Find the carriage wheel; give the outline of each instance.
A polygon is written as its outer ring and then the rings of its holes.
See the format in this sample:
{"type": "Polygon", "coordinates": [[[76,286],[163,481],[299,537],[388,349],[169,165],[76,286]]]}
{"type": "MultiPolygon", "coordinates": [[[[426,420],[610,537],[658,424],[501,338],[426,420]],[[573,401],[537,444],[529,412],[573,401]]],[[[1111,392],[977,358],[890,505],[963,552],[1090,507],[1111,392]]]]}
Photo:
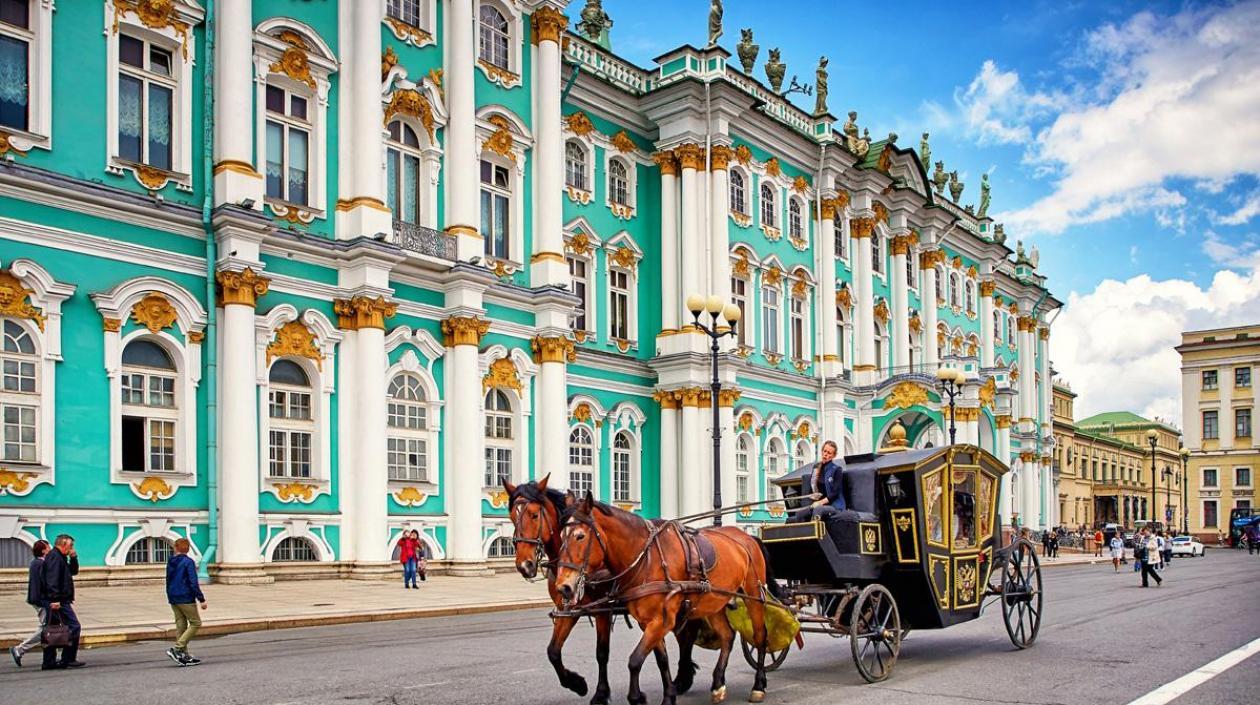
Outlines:
{"type": "Polygon", "coordinates": [[[853,660],[861,676],[869,683],[881,682],[889,676],[896,662],[900,648],[902,633],[898,609],[894,598],[886,588],[877,583],[865,587],[853,604],[849,632],[853,660]]]}
{"type": "Polygon", "coordinates": [[[1042,606],[1042,587],[1040,567],[1033,545],[1028,540],[1021,540],[1014,546],[1003,573],[1001,587],[1001,600],[1003,617],[1008,634],[1013,644],[1020,650],[1031,646],[1037,637],[1041,620],[1042,606]]]}
{"type": "MultiPolygon", "coordinates": [[[[785,661],[790,650],[790,646],[778,652],[767,652],[769,657],[765,665],[765,670],[768,672],[773,671],[780,667],[785,661]]],[[[757,656],[756,649],[741,637],[740,643],[745,660],[753,669],[757,669],[757,656]]]]}

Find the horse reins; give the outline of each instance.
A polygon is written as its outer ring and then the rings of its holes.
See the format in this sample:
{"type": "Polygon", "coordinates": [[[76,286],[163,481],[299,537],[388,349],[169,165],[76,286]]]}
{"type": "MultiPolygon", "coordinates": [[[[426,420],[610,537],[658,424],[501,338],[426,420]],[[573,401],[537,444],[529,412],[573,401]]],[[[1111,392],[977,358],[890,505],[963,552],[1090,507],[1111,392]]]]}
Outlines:
{"type": "Polygon", "coordinates": [[[531,581],[545,579],[545,574],[552,568],[552,560],[546,550],[546,543],[543,537],[550,522],[547,509],[550,503],[545,497],[540,501],[535,501],[525,497],[520,497],[513,505],[513,516],[514,531],[513,542],[514,546],[522,543],[534,546],[536,555],[541,553],[542,558],[536,562],[541,578],[536,575],[531,581]],[[541,517],[538,526],[537,538],[519,537],[520,527],[518,519],[523,518],[525,508],[536,503],[540,505],[541,517]],[[523,505],[520,500],[524,500],[523,505]]]}

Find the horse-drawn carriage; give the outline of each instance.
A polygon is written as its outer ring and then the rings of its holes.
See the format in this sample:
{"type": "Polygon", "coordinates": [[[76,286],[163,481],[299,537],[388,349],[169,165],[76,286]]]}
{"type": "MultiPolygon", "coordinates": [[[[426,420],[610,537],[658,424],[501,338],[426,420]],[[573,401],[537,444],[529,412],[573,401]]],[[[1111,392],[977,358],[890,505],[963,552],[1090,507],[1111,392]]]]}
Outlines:
{"type": "MultiPolygon", "coordinates": [[[[761,532],[775,576],[782,582],[783,599],[800,621],[802,631],[849,637],[854,662],[863,678],[872,683],[886,679],[895,665],[903,637],[911,629],[938,629],[979,618],[987,597],[999,599],[1008,635],[1017,648],[1025,648],[1035,641],[1041,620],[1041,575],[1032,544],[1021,539],[1003,548],[997,506],[1001,477],[1008,469],[997,458],[976,446],[954,446],[847,457],[843,480],[849,510],[807,522],[765,526],[761,532]]],[[[802,481],[813,469],[812,464],[774,481],[789,505],[798,500],[802,481]]],[[[773,666],[782,662],[786,653],[774,654],[773,666]]]]}

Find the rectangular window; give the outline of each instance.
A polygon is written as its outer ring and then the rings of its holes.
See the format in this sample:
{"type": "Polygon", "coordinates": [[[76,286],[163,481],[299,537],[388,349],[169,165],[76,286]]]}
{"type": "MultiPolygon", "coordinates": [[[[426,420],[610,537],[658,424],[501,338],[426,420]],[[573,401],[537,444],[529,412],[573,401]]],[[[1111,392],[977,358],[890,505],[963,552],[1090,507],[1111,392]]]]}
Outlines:
{"type": "Polygon", "coordinates": [[[584,260],[571,256],[567,258],[568,262],[570,278],[570,290],[580,299],[573,323],[573,330],[585,331],[589,330],[587,317],[588,275],[588,263],[584,260]]]}
{"type": "Polygon", "coordinates": [[[1202,486],[1205,488],[1214,488],[1218,486],[1218,471],[1214,468],[1206,468],[1202,470],[1202,486]]]}
{"type": "Polygon", "coordinates": [[[594,492],[592,472],[578,469],[571,469],[569,481],[570,487],[579,497],[589,491],[594,492]]]}
{"type": "Polygon", "coordinates": [[[873,234],[870,238],[872,257],[872,266],[875,273],[883,273],[883,250],[882,239],[878,234],[873,234]]]}
{"type": "Polygon", "coordinates": [[[30,56],[34,35],[30,31],[28,2],[16,2],[12,0],[0,0],[0,125],[22,131],[29,130],[30,74],[30,56]]]}
{"type": "Polygon", "coordinates": [[[406,24],[416,27],[420,27],[420,0],[389,0],[387,7],[387,16],[399,20],[406,24]]]}
{"type": "Polygon", "coordinates": [[[485,254],[501,259],[510,259],[509,236],[510,175],[507,168],[484,160],[480,164],[481,190],[480,194],[481,230],[485,245],[485,254]]]}
{"type": "Polygon", "coordinates": [[[632,498],[631,487],[631,455],[625,451],[613,451],[613,500],[630,502],[632,498]]]}
{"type": "Polygon", "coordinates": [[[741,346],[747,346],[747,330],[748,326],[747,307],[747,281],[737,277],[731,277],[731,283],[732,301],[739,310],[741,315],[735,326],[737,344],[741,346]]]}
{"type": "Polygon", "coordinates": [[[1202,431],[1204,439],[1216,439],[1219,437],[1218,426],[1218,412],[1214,410],[1210,411],[1204,411],[1202,414],[1202,431]]]}
{"type": "Polygon", "coordinates": [[[914,258],[912,254],[907,254],[906,259],[906,274],[907,286],[912,289],[917,288],[914,265],[914,258]]]}
{"type": "Polygon", "coordinates": [[[266,166],[266,195],[271,198],[298,205],[309,205],[309,146],[311,125],[307,116],[307,99],[277,86],[269,85],[265,88],[267,116],[265,138],[266,166]]]}
{"type": "Polygon", "coordinates": [[[1235,381],[1235,387],[1251,387],[1251,367],[1242,367],[1234,369],[1235,381]]]}
{"type": "Polygon", "coordinates": [[[485,473],[483,478],[485,487],[500,487],[505,479],[511,481],[511,462],[512,450],[508,448],[502,448],[486,447],[485,452],[485,473]]]}
{"type": "Polygon", "coordinates": [[[36,370],[35,363],[21,360],[3,359],[3,392],[13,392],[36,393],[36,370]]]}
{"type": "Polygon", "coordinates": [[[1236,488],[1241,487],[1250,487],[1252,483],[1251,480],[1251,472],[1250,468],[1244,467],[1235,468],[1235,474],[1234,483],[1236,488]]]}
{"type": "Polygon", "coordinates": [[[629,319],[629,273],[623,270],[613,269],[610,274],[610,306],[609,310],[610,322],[610,336],[616,340],[630,340],[629,319]]]}
{"type": "Polygon", "coordinates": [[[842,220],[838,218],[833,222],[834,242],[834,254],[837,259],[843,259],[847,257],[847,245],[842,220]]]}
{"type": "Polygon", "coordinates": [[[763,348],[765,352],[774,353],[779,352],[779,326],[780,320],[779,299],[780,293],[777,289],[770,287],[765,287],[762,293],[763,307],[763,348]]]}
{"type": "Polygon", "coordinates": [[[1235,432],[1234,434],[1236,438],[1250,438],[1252,434],[1251,431],[1252,421],[1250,408],[1240,408],[1235,410],[1235,432]]]}
{"type": "Polygon", "coordinates": [[[170,472],[175,470],[175,422],[165,420],[149,419],[149,440],[150,470],[157,472],[170,472]]]}
{"type": "Polygon", "coordinates": [[[1214,390],[1218,388],[1218,374],[1216,370],[1207,370],[1202,372],[1202,390],[1214,390]]]}
{"type": "Polygon", "coordinates": [[[118,157],[126,161],[145,164],[168,171],[172,168],[173,113],[175,80],[173,74],[174,58],[172,52],[135,37],[120,34],[118,48],[119,69],[118,102],[118,157]]]}
{"type": "Polygon", "coordinates": [[[805,300],[793,297],[790,304],[791,346],[791,357],[796,360],[802,360],[805,356],[805,325],[804,310],[805,300]]]}
{"type": "Polygon", "coordinates": [[[36,408],[28,406],[0,405],[0,418],[3,424],[3,451],[0,460],[11,462],[31,463],[36,462],[36,408]]]}
{"type": "Polygon", "coordinates": [[[307,432],[280,430],[272,430],[269,434],[269,448],[270,474],[274,477],[290,477],[307,478],[311,477],[312,461],[312,434],[307,432]]]}
{"type": "Polygon", "coordinates": [[[1203,502],[1203,524],[1205,528],[1209,527],[1214,528],[1218,526],[1218,506],[1216,500],[1207,500],[1203,502]]]}
{"type": "Polygon", "coordinates": [[[390,437],[387,441],[387,459],[389,476],[390,480],[415,481],[423,482],[428,480],[427,469],[427,445],[424,439],[390,437]]]}
{"type": "Polygon", "coordinates": [[[1235,509],[1247,510],[1251,508],[1251,501],[1244,499],[1235,500],[1235,509]]]}

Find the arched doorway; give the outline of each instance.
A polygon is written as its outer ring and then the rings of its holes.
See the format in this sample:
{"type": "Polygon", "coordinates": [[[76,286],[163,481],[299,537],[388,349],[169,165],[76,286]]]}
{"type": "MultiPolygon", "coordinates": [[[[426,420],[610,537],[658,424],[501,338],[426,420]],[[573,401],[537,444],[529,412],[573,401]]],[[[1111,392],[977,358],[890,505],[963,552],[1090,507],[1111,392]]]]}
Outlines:
{"type": "Polygon", "coordinates": [[[906,440],[911,448],[939,447],[946,444],[946,437],[936,420],[921,412],[915,411],[908,411],[893,418],[885,425],[875,447],[878,449],[886,446],[888,430],[893,426],[893,421],[899,419],[906,430],[906,440]]]}

